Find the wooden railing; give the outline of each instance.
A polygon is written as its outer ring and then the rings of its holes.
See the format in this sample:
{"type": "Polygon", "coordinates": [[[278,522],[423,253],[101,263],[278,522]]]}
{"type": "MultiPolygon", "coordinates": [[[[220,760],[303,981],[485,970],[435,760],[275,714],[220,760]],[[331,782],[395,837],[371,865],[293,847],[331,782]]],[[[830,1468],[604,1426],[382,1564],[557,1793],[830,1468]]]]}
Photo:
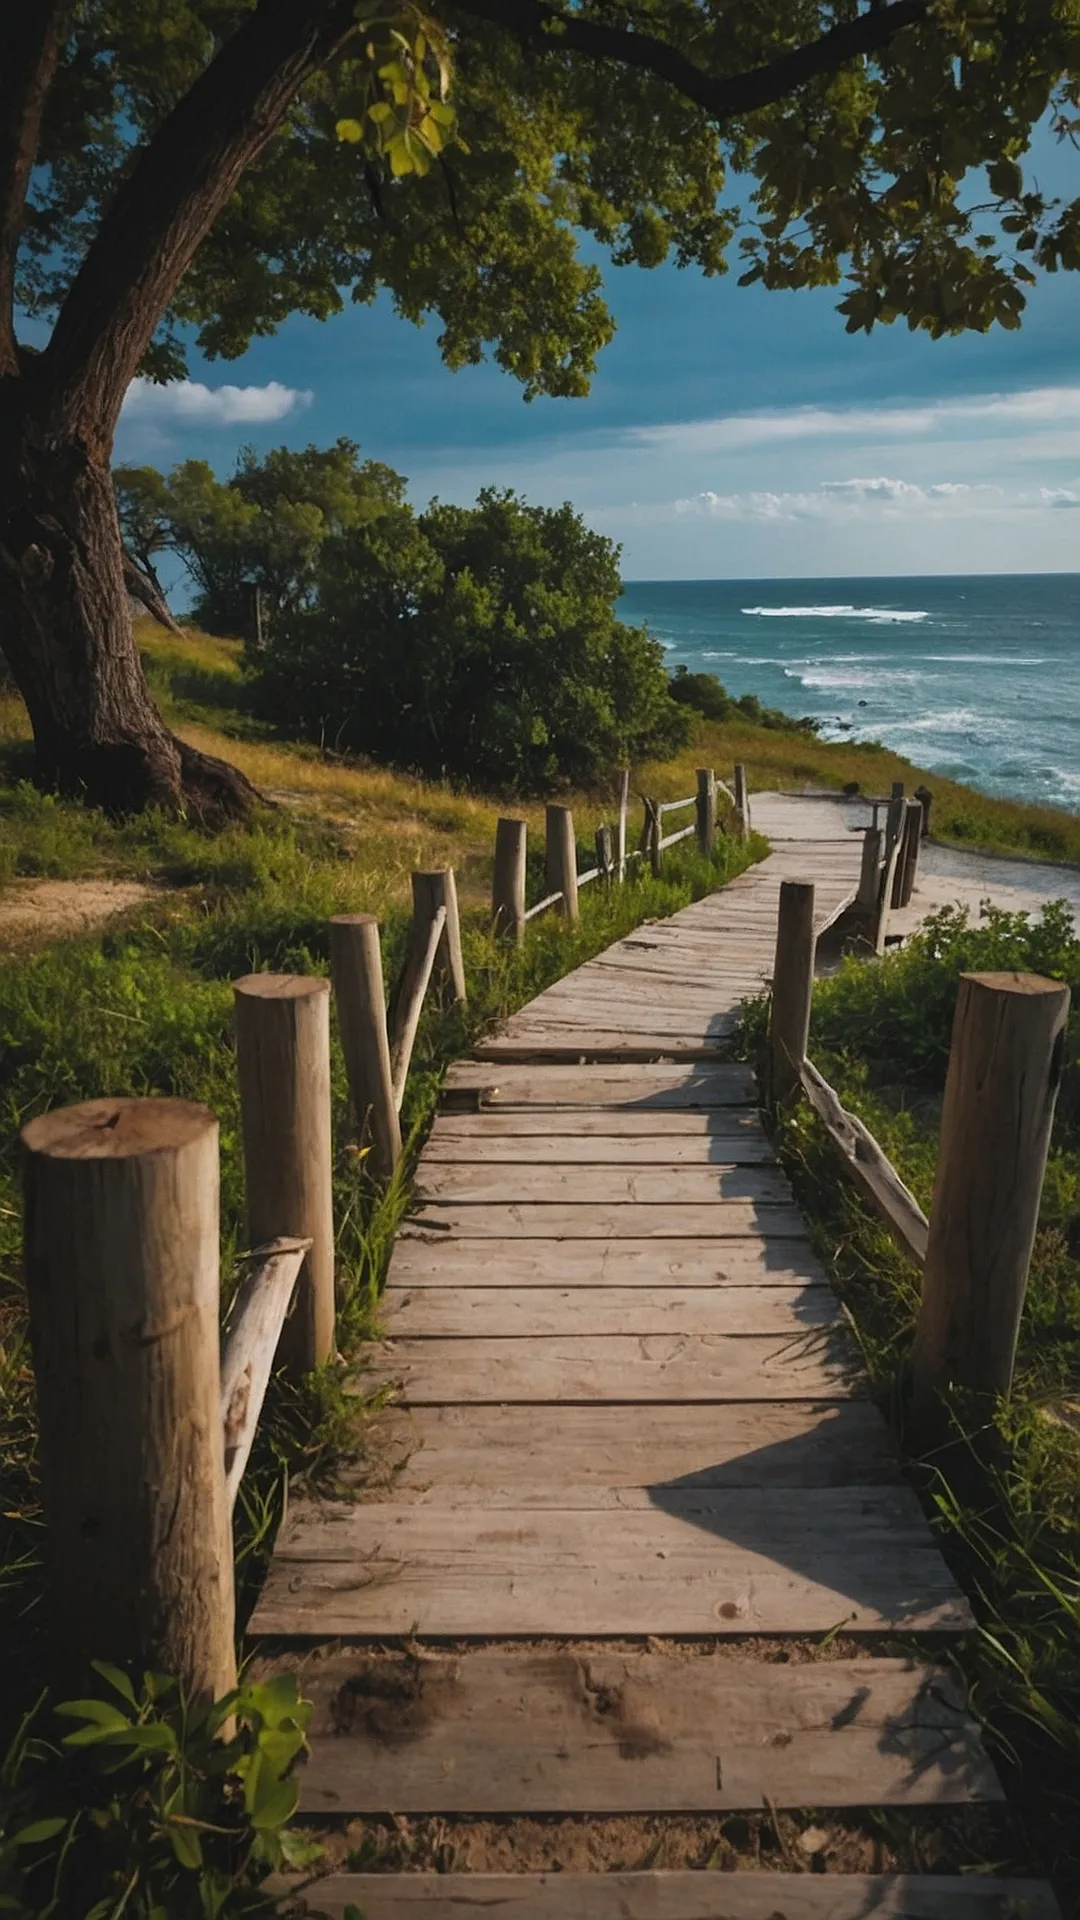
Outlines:
{"type": "Polygon", "coordinates": [[[696,793],[685,798],[663,802],[642,794],[643,822],[638,846],[628,851],[629,772],[622,774],[618,811],[614,825],[605,823],[596,830],[596,863],[584,871],[578,871],[576,837],[571,809],[560,805],[547,806],[545,825],[545,891],[542,897],[526,908],[527,823],[522,819],[502,818],[497,823],[492,898],[493,928],[499,936],[520,945],[529,922],[546,912],[557,909],[571,922],[577,921],[579,889],[599,880],[609,885],[623,881],[632,862],[647,859],[654,875],[661,874],[664,851],[682,841],[695,837],[700,852],[710,855],[718,829],[717,794],[723,794],[733,808],[735,830],[745,839],[751,832],[749,796],[744,767],[736,766],[733,791],[709,769],[698,769],[696,793]],[[695,820],[665,835],[663,817],[693,807],[695,820]]]}
{"type": "MultiPolygon", "coordinates": [[[[974,972],[960,977],[943,1105],[934,1196],[929,1220],[865,1124],[849,1112],[807,1055],[814,972],[814,887],[786,881],[781,886],[768,1047],[769,1098],[780,1109],[806,1098],[815,1109],[843,1170],[923,1275],[912,1362],[912,1422],[917,1441],[930,1447],[942,1433],[942,1403],[956,1387],[986,1403],[1009,1391],[1065,1044],[1070,990],[1059,982],[1030,975],[974,972]]],[[[895,884],[896,865],[884,864],[882,882],[895,884]]]]}
{"type": "MultiPolygon", "coordinates": [[[[49,1545],[49,1598],[62,1668],[81,1679],[90,1659],[169,1672],[194,1696],[219,1696],[236,1683],[232,1515],[275,1365],[297,1381],[335,1352],[335,1239],[332,1186],[330,980],[298,975],[256,973],[234,983],[235,1031],[249,1252],[239,1257],[245,1272],[221,1335],[218,1119],[205,1107],[178,1099],[102,1099],[47,1113],[24,1129],[25,1261],[39,1416],[44,1504],[49,1545]]],[[[339,916],[329,924],[333,989],[360,1145],[376,1178],[392,1176],[401,1152],[399,1114],[424,997],[435,987],[450,1001],[466,998],[454,874],[450,869],[413,875],[413,916],[404,962],[386,1010],[378,922],[370,915],[339,916]]]]}

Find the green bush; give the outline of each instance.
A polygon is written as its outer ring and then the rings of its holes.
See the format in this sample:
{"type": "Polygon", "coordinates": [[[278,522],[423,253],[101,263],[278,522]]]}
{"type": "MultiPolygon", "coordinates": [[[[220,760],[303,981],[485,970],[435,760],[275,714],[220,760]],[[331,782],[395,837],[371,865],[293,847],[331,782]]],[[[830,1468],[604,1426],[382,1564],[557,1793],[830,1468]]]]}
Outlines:
{"type": "Polygon", "coordinates": [[[757,695],[749,694],[737,697],[731,696],[714,674],[691,671],[681,663],[669,681],[668,691],[674,701],[718,722],[748,720],[769,730],[813,733],[817,731],[817,722],[809,717],[797,719],[779,710],[763,706],[757,695]]]}

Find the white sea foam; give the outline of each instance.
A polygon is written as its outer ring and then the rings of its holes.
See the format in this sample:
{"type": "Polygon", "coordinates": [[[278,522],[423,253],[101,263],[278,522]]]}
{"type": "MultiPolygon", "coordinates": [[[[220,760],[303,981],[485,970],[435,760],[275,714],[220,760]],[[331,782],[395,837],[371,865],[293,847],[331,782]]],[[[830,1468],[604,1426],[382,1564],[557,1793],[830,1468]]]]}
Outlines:
{"type": "Polygon", "coordinates": [[[769,618],[808,619],[852,619],[881,625],[923,622],[930,617],[927,610],[902,610],[874,607],[860,607],[850,604],[780,607],[755,606],[740,609],[744,615],[769,618]]]}
{"type": "Polygon", "coordinates": [[[919,656],[931,662],[997,666],[1041,666],[1047,664],[1045,657],[1025,656],[1012,656],[1005,654],[966,653],[935,653],[919,656]]]}

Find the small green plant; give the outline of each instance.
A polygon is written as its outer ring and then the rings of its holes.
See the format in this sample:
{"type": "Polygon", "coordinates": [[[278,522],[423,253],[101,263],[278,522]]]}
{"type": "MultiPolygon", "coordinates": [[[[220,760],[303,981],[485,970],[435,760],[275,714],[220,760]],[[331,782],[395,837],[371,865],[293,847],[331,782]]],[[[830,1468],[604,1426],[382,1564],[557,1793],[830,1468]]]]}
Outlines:
{"type": "Polygon", "coordinates": [[[267,1874],[285,1867],[309,1868],[322,1851],[308,1835],[289,1826],[299,1795],[293,1772],[311,1712],[292,1673],[242,1685],[210,1707],[187,1702],[173,1679],[146,1673],[138,1687],[120,1670],[96,1661],[95,1669],[108,1688],[107,1697],[65,1701],[54,1714],[76,1724],[55,1743],[33,1734],[31,1719],[21,1726],[0,1774],[0,1912],[19,1920],[47,1920],[76,1913],[89,1920],[236,1920],[243,1915],[272,1913],[278,1903],[262,1888],[267,1874]]]}

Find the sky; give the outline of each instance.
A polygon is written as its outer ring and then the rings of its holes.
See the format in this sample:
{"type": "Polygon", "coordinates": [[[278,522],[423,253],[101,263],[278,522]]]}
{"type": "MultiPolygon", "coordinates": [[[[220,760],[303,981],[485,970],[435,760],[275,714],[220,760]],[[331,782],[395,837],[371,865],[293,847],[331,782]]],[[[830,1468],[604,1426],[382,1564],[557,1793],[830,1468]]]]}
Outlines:
{"type": "MultiPolygon", "coordinates": [[[[322,323],[295,318],[236,362],[207,364],[194,355],[189,381],[163,390],[136,381],[122,416],[115,457],[166,467],[185,457],[205,458],[225,478],[241,446],[328,444],[343,433],[406,476],[412,501],[470,501],[482,485],[509,486],[541,504],[571,500],[593,527],[620,543],[626,579],[822,577],[1080,571],[1080,274],[1047,276],[1033,289],[1022,330],[936,341],[896,326],[848,337],[831,291],[771,292],[668,267],[650,271],[606,266],[604,279],[618,327],[586,399],[523,402],[518,384],[490,365],[450,373],[440,362],[435,319],[421,330],[396,317],[386,299],[322,323]]],[[[1045,161],[1057,191],[1080,193],[1080,153],[1070,147],[1045,161]]]]}

